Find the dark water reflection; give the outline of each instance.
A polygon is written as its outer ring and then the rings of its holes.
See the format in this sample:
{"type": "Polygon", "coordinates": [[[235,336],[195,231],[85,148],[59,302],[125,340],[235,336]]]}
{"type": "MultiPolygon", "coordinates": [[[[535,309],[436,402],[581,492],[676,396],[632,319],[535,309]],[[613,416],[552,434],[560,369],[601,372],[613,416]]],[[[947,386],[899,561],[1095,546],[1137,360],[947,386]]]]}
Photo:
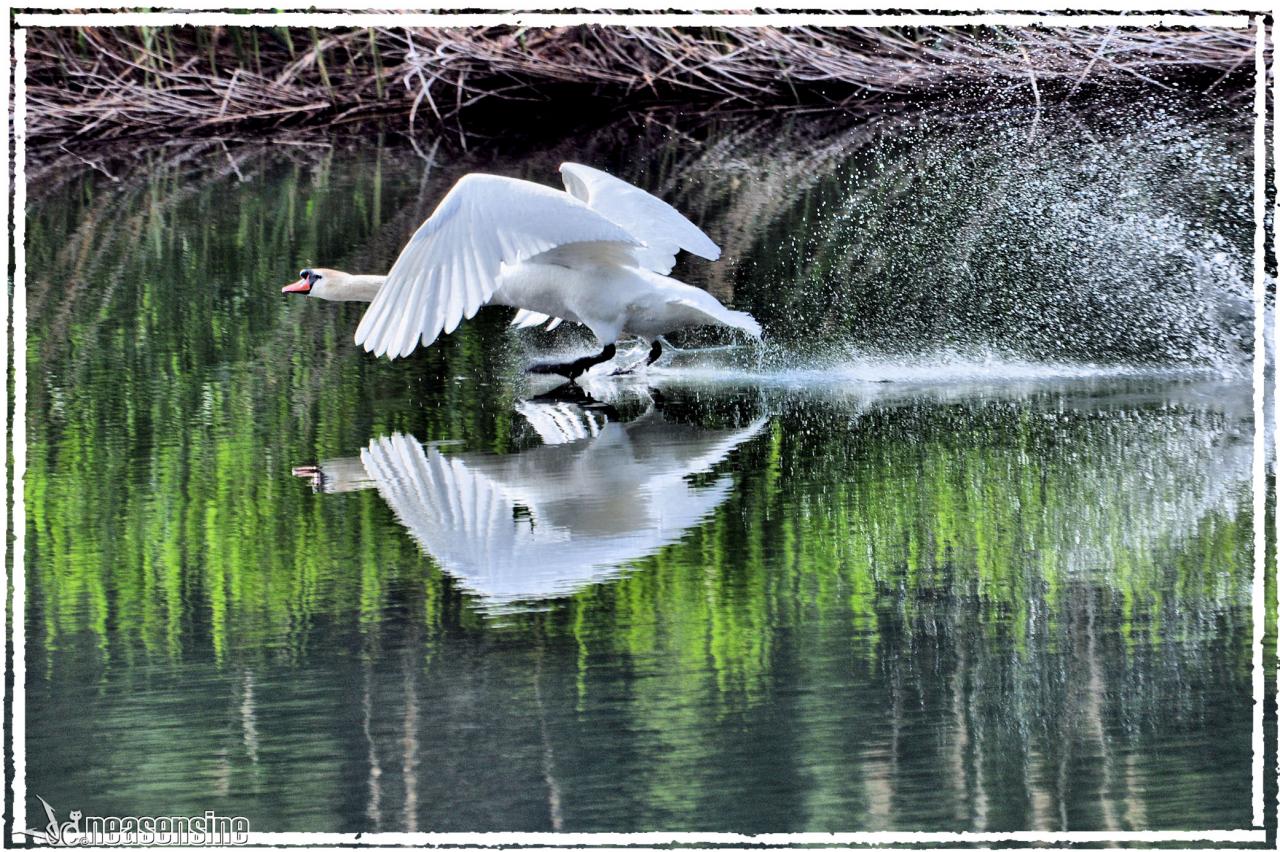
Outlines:
{"type": "MultiPolygon", "coordinates": [[[[926,330],[921,311],[942,311],[925,287],[885,290],[923,245],[926,221],[889,264],[899,271],[846,294],[881,319],[873,325],[830,294],[841,267],[784,269],[791,260],[854,245],[840,227],[890,203],[867,169],[904,174],[896,145],[942,167],[937,138],[923,131],[874,143],[832,128],[790,128],[798,163],[844,162],[814,184],[785,187],[774,135],[709,131],[695,163],[654,133],[625,149],[612,131],[519,156],[477,153],[424,171],[404,150],[240,155],[247,182],[177,166],[113,189],[88,174],[39,202],[32,215],[28,519],[29,789],[87,814],[241,813],[259,830],[733,830],[1238,828],[1250,823],[1251,400],[1236,363],[1240,224],[1220,203],[1235,161],[1234,136],[1206,121],[1168,156],[1215,162],[1164,202],[1166,221],[1198,222],[1194,239],[1170,224],[1148,254],[1104,241],[1122,274],[1102,275],[1094,257],[1068,271],[1094,288],[1088,304],[1051,301],[1058,323],[1092,305],[1097,323],[1048,352],[1056,333],[992,302],[959,305],[926,330]],[[685,274],[774,323],[779,339],[762,364],[684,355],[643,381],[595,383],[596,407],[533,404],[519,370],[527,349],[560,345],[560,338],[512,335],[496,311],[403,363],[372,362],[349,344],[360,309],[283,300],[277,287],[305,262],[379,271],[452,176],[478,167],[545,178],[572,147],[576,157],[667,187],[726,244],[727,264],[685,274]],[[914,369],[909,383],[862,380],[887,368],[838,354],[952,347],[960,333],[1009,358],[914,369]],[[1134,271],[1168,274],[1166,323],[1144,339],[1123,338],[1129,314],[1156,310],[1146,295],[1106,308],[1134,271]],[[1165,373],[1049,368],[1045,358],[1082,352],[1107,365],[1159,365],[1165,373]],[[879,207],[833,206],[856,174],[879,207]],[[821,352],[789,331],[803,309],[826,342],[821,352]],[[764,162],[772,195],[734,176],[764,162]],[[773,253],[744,234],[793,236],[773,253]],[[1090,343],[1114,319],[1114,345],[1090,343]],[[1215,258],[1178,278],[1210,244],[1215,258]]],[[[1064,288],[1044,264],[1026,293],[1064,288]]],[[[1037,256],[1070,259],[1049,232],[1037,256]]]]}

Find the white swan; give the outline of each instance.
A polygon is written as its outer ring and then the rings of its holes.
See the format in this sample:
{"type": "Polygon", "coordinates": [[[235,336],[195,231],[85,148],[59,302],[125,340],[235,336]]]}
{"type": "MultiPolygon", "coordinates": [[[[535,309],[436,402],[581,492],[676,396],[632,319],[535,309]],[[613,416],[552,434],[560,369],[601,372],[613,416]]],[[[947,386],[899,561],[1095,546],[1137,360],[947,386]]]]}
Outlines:
{"type": "Polygon", "coordinates": [[[737,429],[711,431],[666,421],[657,409],[627,423],[612,421],[595,410],[568,403],[553,404],[522,402],[516,407],[542,439],[543,444],[523,452],[502,455],[446,452],[401,433],[373,439],[357,458],[333,459],[293,470],[324,494],[376,488],[417,543],[465,588],[492,608],[558,597],[615,577],[626,567],[672,543],[710,516],[731,492],[732,478],[727,471],[695,484],[691,475],[711,472],[738,447],[759,433],[767,421],[763,416],[737,429]]]}
{"type": "Polygon", "coordinates": [[[668,203],[604,172],[579,164],[565,163],[559,168],[567,191],[512,178],[473,173],[460,178],[406,245],[387,276],[358,275],[318,268],[302,270],[300,279],[282,291],[341,301],[372,301],[357,329],[354,341],[378,356],[402,357],[450,332],[488,303],[520,308],[513,323],[520,327],[571,320],[588,326],[603,348],[599,355],[535,368],[532,372],[555,373],[573,380],[592,366],[614,357],[616,340],[626,333],[650,342],[649,364],[661,354],[660,335],[689,326],[718,325],[740,329],[758,340],[761,326],[747,313],[726,308],[709,293],[668,277],[680,249],[713,261],[719,257],[719,247],[668,203]]]}

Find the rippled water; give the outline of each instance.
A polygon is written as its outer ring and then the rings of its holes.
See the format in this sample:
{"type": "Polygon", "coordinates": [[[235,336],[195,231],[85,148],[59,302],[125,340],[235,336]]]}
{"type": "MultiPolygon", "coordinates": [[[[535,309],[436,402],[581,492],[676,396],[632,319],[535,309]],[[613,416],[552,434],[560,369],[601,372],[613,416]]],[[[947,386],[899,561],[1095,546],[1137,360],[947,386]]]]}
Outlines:
{"type": "Polygon", "coordinates": [[[98,814],[243,813],[257,831],[1069,829],[1233,829],[1250,825],[1251,568],[1248,147],[1235,122],[1167,107],[1123,113],[876,121],[630,123],[516,151],[485,144],[426,163],[396,147],[232,149],[242,181],[222,157],[140,167],[117,186],[88,171],[37,195],[29,220],[28,717],[28,787],[59,809],[98,814]],[[543,402],[520,370],[531,358],[588,345],[580,334],[508,332],[509,312],[493,309],[406,362],[374,362],[350,344],[360,307],[282,298],[278,289],[303,264],[380,272],[453,178],[480,169],[549,181],[562,158],[608,167],[674,201],[726,248],[721,264],[682,262],[676,273],[759,317],[769,338],[761,350],[711,332],[690,334],[646,377],[586,381],[587,400],[543,402]]]}

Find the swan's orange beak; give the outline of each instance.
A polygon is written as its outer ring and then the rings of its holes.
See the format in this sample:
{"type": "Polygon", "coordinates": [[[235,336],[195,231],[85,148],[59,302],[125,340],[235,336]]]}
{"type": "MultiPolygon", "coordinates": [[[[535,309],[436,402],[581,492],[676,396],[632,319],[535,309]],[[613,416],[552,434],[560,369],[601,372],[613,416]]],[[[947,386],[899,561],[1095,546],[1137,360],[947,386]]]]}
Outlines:
{"type": "Polygon", "coordinates": [[[310,282],[306,279],[299,279],[297,282],[283,287],[281,293],[297,293],[306,294],[310,292],[311,288],[310,282]]]}

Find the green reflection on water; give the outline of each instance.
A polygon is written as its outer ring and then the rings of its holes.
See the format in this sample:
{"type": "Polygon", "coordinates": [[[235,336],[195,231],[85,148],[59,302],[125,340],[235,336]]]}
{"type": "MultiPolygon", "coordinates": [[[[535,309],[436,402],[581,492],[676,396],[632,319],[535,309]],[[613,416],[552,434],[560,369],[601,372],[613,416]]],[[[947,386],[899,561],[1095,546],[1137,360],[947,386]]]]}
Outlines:
{"type": "MultiPolygon", "coordinates": [[[[479,168],[545,179],[567,157],[611,167],[681,202],[738,261],[682,271],[786,332],[797,311],[839,319],[823,332],[889,352],[923,329],[913,318],[869,342],[828,292],[841,264],[784,273],[778,230],[826,235],[814,258],[847,244],[848,205],[815,202],[844,186],[833,171],[799,183],[776,138],[717,127],[692,161],[654,131],[630,147],[616,129],[508,158],[463,157],[430,169],[397,148],[298,154],[238,152],[247,182],[180,162],[116,189],[88,174],[42,199],[30,216],[31,301],[28,507],[30,788],[58,806],[97,814],[244,812],[258,830],[783,830],[1241,827],[1249,821],[1251,465],[1248,387],[1167,377],[887,386],[840,380],[805,388],[775,371],[767,383],[670,368],[614,400],[618,425],[639,423],[650,403],[690,441],[764,424],[688,482],[689,493],[725,492],[671,542],[635,553],[548,598],[487,600],[458,567],[420,547],[376,490],[315,494],[290,473],[294,467],[356,456],[375,439],[400,432],[459,462],[512,471],[546,447],[519,408],[523,351],[557,339],[513,336],[494,310],[404,363],[372,362],[349,343],[360,309],[281,298],[277,289],[303,264],[378,272],[455,176],[479,168]],[[740,173],[755,158],[774,190],[765,197],[740,173]]],[[[869,196],[894,194],[865,175],[894,152],[822,126],[785,135],[796,163],[860,174],[869,196]]],[[[1222,309],[1191,300],[1160,339],[1179,363],[1199,351],[1217,371],[1236,335],[1206,323],[1222,309]]],[[[1209,216],[1227,256],[1192,288],[1232,287],[1233,216],[1209,216]]],[[[1036,355],[1034,327],[994,311],[990,323],[1036,355]]],[[[1219,163],[1234,156],[1216,128],[1204,130],[1201,155],[1219,163]]],[[[947,143],[914,129],[910,149],[938,161],[947,143]]],[[[1190,190],[1170,209],[1187,219],[1209,203],[1190,190]]],[[[895,297],[864,291],[888,325],[895,297]]],[[[886,240],[904,268],[919,245],[886,240]]],[[[1044,256],[1068,256],[1048,233],[1044,256]]],[[[1076,279],[1104,280],[1082,263],[1076,279]]]]}

